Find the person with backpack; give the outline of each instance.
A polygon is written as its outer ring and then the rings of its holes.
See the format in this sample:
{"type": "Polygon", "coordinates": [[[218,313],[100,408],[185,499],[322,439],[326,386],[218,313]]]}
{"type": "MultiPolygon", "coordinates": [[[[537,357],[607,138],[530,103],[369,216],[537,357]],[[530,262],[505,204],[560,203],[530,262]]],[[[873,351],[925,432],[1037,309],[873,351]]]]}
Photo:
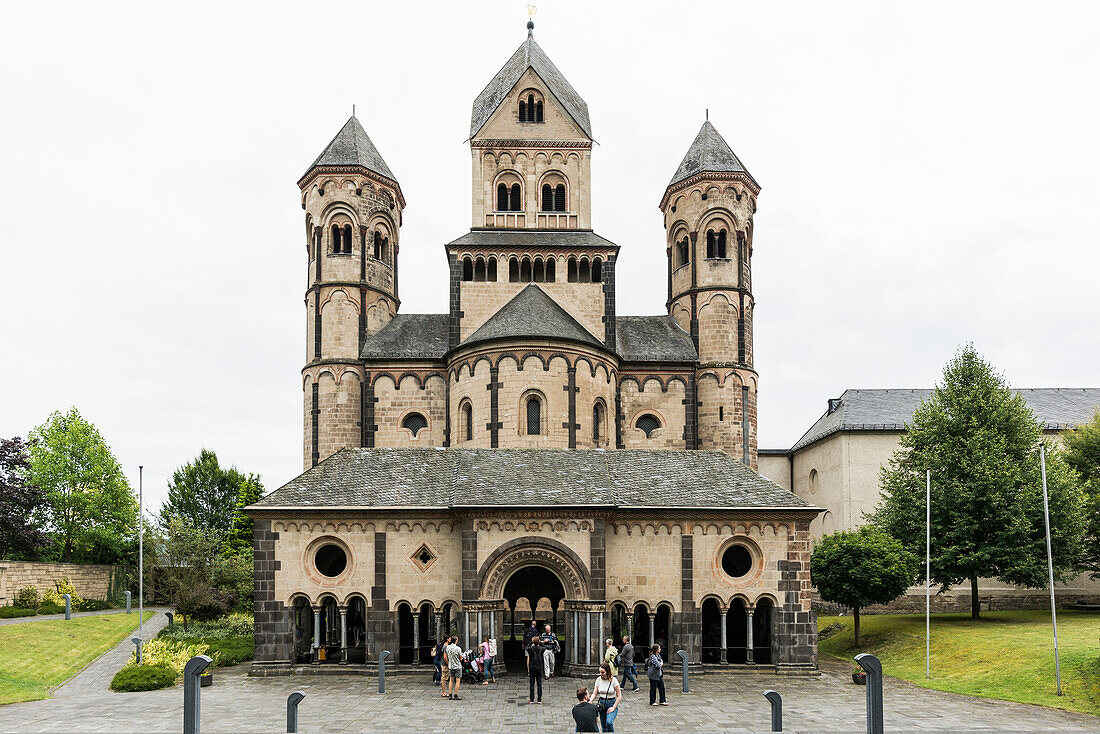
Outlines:
{"type": "Polygon", "coordinates": [[[612,677],[618,678],[618,668],[621,664],[621,658],[613,643],[612,637],[605,640],[605,652],[601,662],[607,665],[611,672],[612,677]]]}
{"type": "MultiPolygon", "coordinates": [[[[527,660],[527,669],[530,670],[531,665],[529,649],[533,640],[537,641],[539,634],[537,627],[536,621],[532,619],[529,626],[524,630],[523,639],[523,648],[526,654],[527,660]]],[[[541,655],[541,650],[539,654],[541,655]]]]}
{"type": "Polygon", "coordinates": [[[433,681],[433,685],[442,685],[442,671],[444,659],[444,654],[443,650],[447,640],[439,640],[431,649],[432,662],[434,666],[433,681]]]}
{"type": "Polygon", "coordinates": [[[528,660],[529,694],[529,704],[536,704],[535,696],[536,684],[537,684],[538,695],[537,704],[542,704],[543,688],[543,667],[544,663],[540,645],[537,637],[532,637],[526,649],[528,660]]]}
{"type": "Polygon", "coordinates": [[[661,648],[659,644],[653,644],[650,649],[650,655],[647,661],[647,676],[650,682],[650,706],[658,705],[657,700],[657,694],[660,693],[660,705],[667,706],[664,682],[663,679],[663,661],[660,654],[661,648]]]}
{"type": "Polygon", "coordinates": [[[631,692],[639,690],[636,677],[635,649],[629,636],[623,636],[622,640],[623,644],[621,656],[623,676],[621,684],[624,688],[628,680],[633,685],[631,692]]]}
{"type": "Polygon", "coordinates": [[[539,637],[539,643],[542,650],[544,678],[550,679],[554,674],[556,662],[556,655],[560,650],[560,644],[556,636],[553,632],[550,624],[546,624],[544,633],[539,637]]]}
{"type": "Polygon", "coordinates": [[[480,660],[482,664],[485,678],[482,682],[483,686],[495,682],[492,665],[496,654],[496,640],[488,635],[485,635],[480,646],[481,651],[480,660]]]}

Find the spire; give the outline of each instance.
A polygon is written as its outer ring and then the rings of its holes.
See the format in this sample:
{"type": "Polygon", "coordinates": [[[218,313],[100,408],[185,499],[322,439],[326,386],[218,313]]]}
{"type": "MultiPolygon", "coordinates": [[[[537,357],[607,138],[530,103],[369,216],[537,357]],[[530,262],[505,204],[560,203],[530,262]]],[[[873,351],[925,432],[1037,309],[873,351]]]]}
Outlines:
{"type": "Polygon", "coordinates": [[[736,155],[708,119],[704,123],[668,185],[670,187],[701,172],[722,173],[742,173],[759,188],[755,181],[736,155]]]}
{"type": "Polygon", "coordinates": [[[355,115],[353,114],[337,134],[308,169],[306,175],[318,166],[363,167],[396,183],[396,178],[378,151],[355,115]]]}

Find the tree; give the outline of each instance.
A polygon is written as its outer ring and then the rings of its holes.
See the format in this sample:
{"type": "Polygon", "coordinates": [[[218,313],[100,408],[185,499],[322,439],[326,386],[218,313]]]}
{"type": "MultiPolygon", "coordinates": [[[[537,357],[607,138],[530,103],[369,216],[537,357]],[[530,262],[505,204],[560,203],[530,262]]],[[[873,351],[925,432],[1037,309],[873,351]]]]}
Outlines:
{"type": "MultiPolygon", "coordinates": [[[[918,407],[891,460],[881,473],[882,502],[870,519],[923,558],[925,538],[925,469],[932,470],[931,532],[932,541],[931,578],[944,589],[968,579],[971,583],[972,618],[979,618],[978,578],[995,576],[1007,583],[1041,588],[1046,582],[1046,548],[1038,447],[1042,431],[1029,407],[975,351],[969,344],[950,361],[929,400],[918,407]]],[[[1084,521],[1083,493],[1065,462],[1053,451],[1047,461],[1054,564],[1059,575],[1064,575],[1077,560],[1084,521]]]]}
{"type": "Polygon", "coordinates": [[[224,534],[233,528],[242,485],[249,481],[259,484],[259,477],[246,475],[232,467],[225,469],[220,466],[215,452],[203,449],[195,460],[185,464],[176,470],[168,487],[168,498],[161,510],[162,521],[178,518],[190,527],[211,529],[224,534]]]}
{"type": "Polygon", "coordinates": [[[46,497],[39,488],[30,482],[30,471],[28,446],[20,436],[8,439],[0,439],[0,558],[16,560],[30,560],[35,558],[41,548],[47,544],[48,538],[41,528],[44,523],[47,504],[46,497]]]}
{"type": "Polygon", "coordinates": [[[1064,457],[1066,462],[1077,475],[1086,495],[1086,526],[1078,569],[1091,571],[1094,578],[1100,578],[1100,409],[1090,421],[1063,433],[1064,457]]]}
{"type": "Polygon", "coordinates": [[[43,490],[49,503],[49,523],[60,546],[60,560],[67,562],[117,562],[126,539],[131,537],[137,521],[137,500],[117,460],[95,426],[83,418],[75,407],[64,414],[56,412],[30,434],[30,480],[43,490]]]}
{"type": "Polygon", "coordinates": [[[259,477],[254,474],[250,474],[241,482],[237,499],[235,519],[228,539],[228,550],[234,553],[247,554],[250,558],[253,545],[253,536],[254,524],[252,518],[244,512],[243,508],[255,503],[262,497],[264,489],[259,477]]]}
{"type": "Polygon", "coordinates": [[[855,645],[860,647],[860,609],[873,604],[885,604],[901,596],[914,581],[919,563],[917,556],[906,550],[900,542],[874,526],[868,525],[854,531],[841,531],[824,537],[816,544],[811,559],[811,580],[823,599],[853,608],[855,645]]]}
{"type": "Polygon", "coordinates": [[[179,613],[189,618],[215,617],[228,610],[230,600],[225,595],[215,591],[212,586],[214,571],[224,539],[224,533],[192,526],[178,517],[173,516],[162,524],[162,562],[167,572],[165,582],[167,591],[179,613]]]}

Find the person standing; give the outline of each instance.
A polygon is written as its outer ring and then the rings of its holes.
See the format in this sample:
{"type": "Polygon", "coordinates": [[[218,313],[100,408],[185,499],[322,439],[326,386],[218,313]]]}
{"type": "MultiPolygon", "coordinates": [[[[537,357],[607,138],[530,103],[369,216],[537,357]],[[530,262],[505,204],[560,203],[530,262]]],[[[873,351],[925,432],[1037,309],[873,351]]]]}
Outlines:
{"type": "Polygon", "coordinates": [[[458,637],[452,636],[445,650],[446,659],[448,668],[449,696],[450,700],[461,700],[459,694],[462,672],[462,650],[457,644],[458,637]]]}
{"type": "Polygon", "coordinates": [[[531,666],[530,662],[529,653],[526,652],[529,648],[533,639],[537,639],[539,635],[537,628],[536,621],[532,619],[529,626],[524,630],[523,641],[523,648],[527,657],[527,668],[529,671],[531,666]]]}
{"type": "Polygon", "coordinates": [[[446,644],[445,640],[439,640],[432,649],[432,659],[434,667],[433,681],[433,685],[438,685],[442,686],[442,671],[444,659],[444,654],[443,650],[446,644]]]}
{"type": "Polygon", "coordinates": [[[657,705],[657,693],[661,694],[659,704],[667,706],[665,688],[663,678],[663,661],[660,654],[661,648],[659,644],[654,644],[650,649],[650,653],[647,663],[647,676],[650,682],[650,706],[657,705]]]}
{"type": "Polygon", "coordinates": [[[553,632],[550,624],[546,624],[544,633],[540,636],[539,641],[540,647],[542,648],[544,676],[547,680],[554,675],[556,660],[556,655],[560,650],[560,644],[556,636],[553,632]]]}
{"type": "Polygon", "coordinates": [[[495,654],[495,641],[489,635],[485,635],[480,646],[481,652],[480,658],[483,666],[485,680],[481,684],[486,685],[496,682],[492,667],[495,654]]]}
{"type": "Polygon", "coordinates": [[[622,698],[622,690],[618,680],[610,664],[605,662],[600,665],[600,676],[595,683],[595,689],[591,695],[591,699],[596,703],[599,713],[601,732],[614,732],[614,727],[613,723],[617,715],[622,698]]]}
{"type": "Polygon", "coordinates": [[[529,696],[529,704],[542,704],[543,690],[543,659],[539,642],[537,637],[532,637],[526,649],[528,658],[529,696]],[[535,697],[536,683],[538,692],[537,703],[535,697]]]}
{"type": "Polygon", "coordinates": [[[633,685],[631,691],[637,691],[639,688],[637,684],[635,654],[634,647],[629,636],[622,636],[623,645],[621,655],[623,676],[621,684],[624,688],[628,680],[633,685]]]}
{"type": "Polygon", "coordinates": [[[612,677],[617,677],[618,673],[618,666],[616,662],[616,657],[618,657],[618,651],[614,646],[612,637],[605,640],[605,652],[602,659],[602,663],[608,665],[611,671],[612,677]]]}
{"type": "Polygon", "coordinates": [[[598,732],[599,711],[597,706],[589,701],[589,693],[587,687],[582,687],[577,689],[576,693],[579,703],[574,706],[572,710],[572,714],[576,724],[575,732],[598,732]]]}

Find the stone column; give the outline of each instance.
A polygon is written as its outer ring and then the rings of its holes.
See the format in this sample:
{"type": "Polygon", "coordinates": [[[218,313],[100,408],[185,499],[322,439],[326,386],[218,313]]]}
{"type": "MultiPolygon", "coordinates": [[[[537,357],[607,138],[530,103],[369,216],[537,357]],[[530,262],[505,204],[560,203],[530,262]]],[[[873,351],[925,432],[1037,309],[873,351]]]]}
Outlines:
{"type": "Polygon", "coordinates": [[[313,606],[314,618],[314,630],[312,650],[312,664],[319,664],[320,635],[321,625],[321,607],[313,606]]]}
{"type": "Polygon", "coordinates": [[[571,662],[576,665],[579,661],[579,613],[575,610],[571,612],[572,620],[572,658],[571,662]]]}
{"type": "Polygon", "coordinates": [[[441,641],[443,636],[443,612],[438,610],[435,613],[435,621],[436,639],[437,643],[441,641]]]}
{"type": "MultiPolygon", "coordinates": [[[[605,640],[607,636],[604,629],[604,611],[597,612],[598,618],[597,625],[599,634],[596,647],[597,653],[597,664],[601,661],[605,652],[605,640]]],[[[610,629],[610,624],[608,626],[610,629]]]]}
{"type": "Polygon", "coordinates": [[[347,660],[348,656],[347,651],[347,606],[340,606],[339,609],[341,621],[341,653],[340,664],[347,664],[347,660]]]}
{"type": "Polygon", "coordinates": [[[753,621],[754,609],[749,607],[746,611],[746,660],[747,664],[754,664],[754,658],[753,621]]]}
{"type": "Polygon", "coordinates": [[[720,662],[724,663],[728,662],[727,640],[727,622],[729,611],[728,607],[720,610],[721,631],[720,646],[720,662]]]}
{"type": "Polygon", "coordinates": [[[584,612],[585,618],[585,665],[591,665],[592,644],[591,643],[591,617],[592,613],[589,611],[584,612]]]}
{"type": "Polygon", "coordinates": [[[483,629],[482,611],[479,609],[476,613],[476,630],[474,638],[474,644],[479,645],[484,634],[483,629]]]}
{"type": "Polygon", "coordinates": [[[491,610],[489,613],[489,634],[490,636],[499,640],[499,636],[496,630],[496,618],[495,611],[491,610]]]}
{"type": "Polygon", "coordinates": [[[420,649],[419,630],[419,625],[420,611],[412,611],[413,631],[413,647],[412,664],[416,665],[420,663],[419,656],[420,649]]]}
{"type": "Polygon", "coordinates": [[[647,612],[648,619],[649,641],[649,645],[652,646],[655,642],[655,614],[651,611],[647,612]]]}

